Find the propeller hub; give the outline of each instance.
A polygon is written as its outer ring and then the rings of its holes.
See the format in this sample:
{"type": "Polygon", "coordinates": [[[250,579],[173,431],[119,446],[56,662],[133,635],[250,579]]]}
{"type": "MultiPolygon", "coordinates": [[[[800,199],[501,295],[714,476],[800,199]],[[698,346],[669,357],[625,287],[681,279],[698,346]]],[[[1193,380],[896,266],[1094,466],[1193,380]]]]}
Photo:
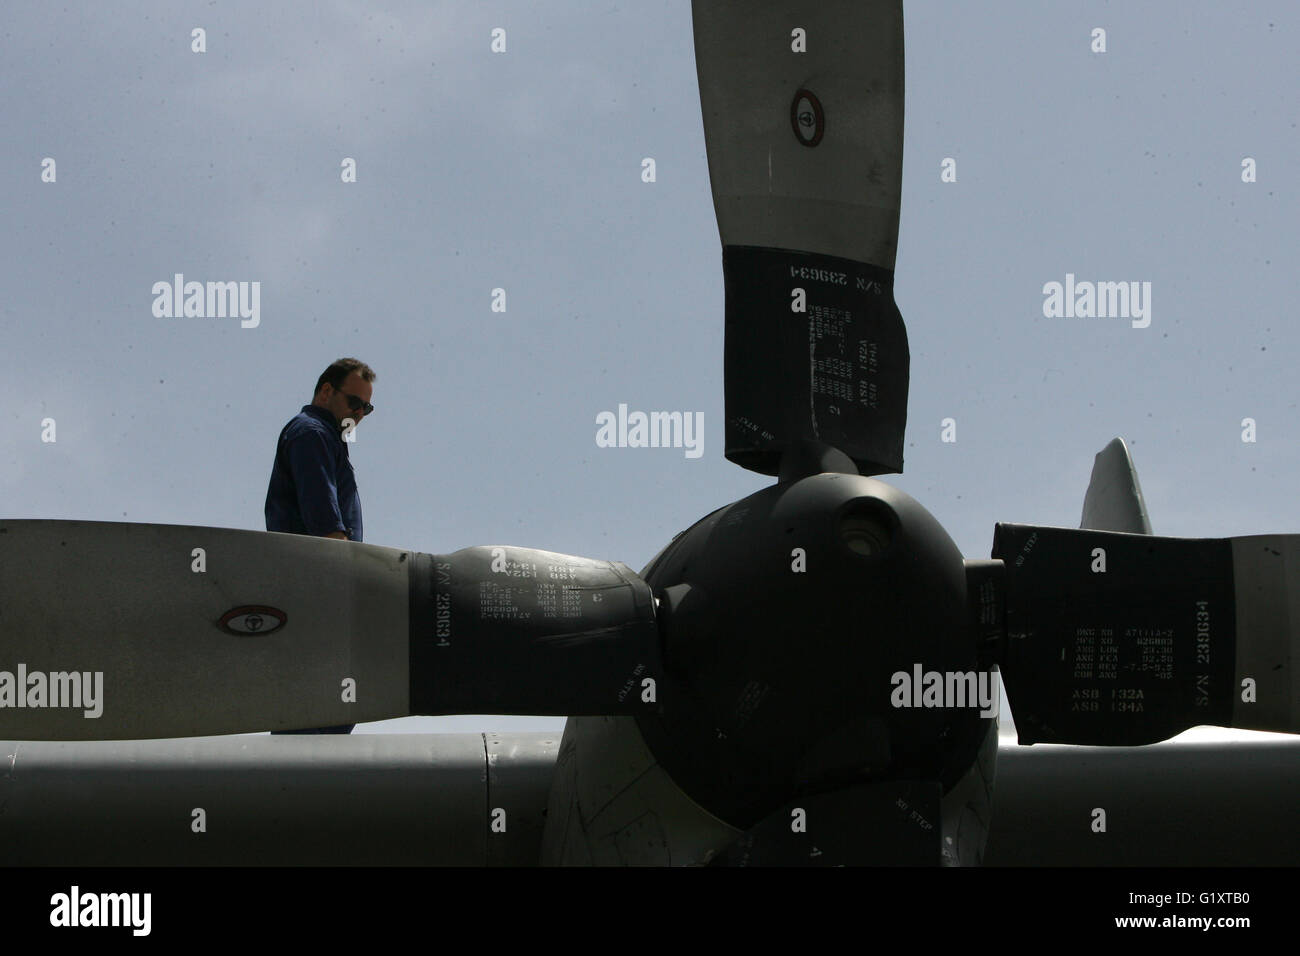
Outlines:
{"type": "Polygon", "coordinates": [[[956,546],[938,522],[912,497],[876,479],[828,472],[772,486],[711,514],[679,537],[642,573],[658,597],[666,667],[662,712],[637,717],[643,735],[660,762],[694,800],[734,826],[746,827],[797,794],[888,779],[933,779],[950,786],[968,769],[988,725],[977,707],[927,706],[911,685],[916,675],[978,672],[977,647],[969,627],[964,563],[956,546]]]}

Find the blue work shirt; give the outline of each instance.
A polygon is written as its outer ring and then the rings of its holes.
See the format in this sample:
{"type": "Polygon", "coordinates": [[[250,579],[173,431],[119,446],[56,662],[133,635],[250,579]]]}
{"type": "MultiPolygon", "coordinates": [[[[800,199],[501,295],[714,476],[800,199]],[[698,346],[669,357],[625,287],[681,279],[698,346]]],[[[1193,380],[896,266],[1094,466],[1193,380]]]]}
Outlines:
{"type": "Polygon", "coordinates": [[[347,445],[342,439],[340,425],[329,410],[308,404],[284,427],[279,438],[264,509],[267,531],[282,532],[320,536],[336,531],[344,531],[352,541],[363,541],[362,512],[353,469],[350,463],[347,445]]]}

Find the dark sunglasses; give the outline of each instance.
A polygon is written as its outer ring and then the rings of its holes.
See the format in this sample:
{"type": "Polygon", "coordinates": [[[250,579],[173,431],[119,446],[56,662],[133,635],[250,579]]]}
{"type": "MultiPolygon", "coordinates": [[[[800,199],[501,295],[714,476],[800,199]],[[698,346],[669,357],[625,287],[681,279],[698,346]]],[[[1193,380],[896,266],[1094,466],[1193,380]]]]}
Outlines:
{"type": "Polygon", "coordinates": [[[375,410],[373,405],[364,401],[357,396],[339,391],[338,394],[342,395],[347,401],[350,410],[354,411],[363,410],[366,415],[372,414],[375,410]]]}

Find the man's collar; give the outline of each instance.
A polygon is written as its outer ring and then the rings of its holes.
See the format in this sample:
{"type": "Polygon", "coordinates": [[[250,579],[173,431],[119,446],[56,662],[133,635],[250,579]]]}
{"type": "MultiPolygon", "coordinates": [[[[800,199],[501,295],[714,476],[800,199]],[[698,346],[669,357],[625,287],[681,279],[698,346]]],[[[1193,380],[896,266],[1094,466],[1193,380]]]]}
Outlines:
{"type": "Polygon", "coordinates": [[[325,408],[311,404],[303,405],[302,411],[323,422],[333,426],[336,430],[341,430],[342,426],[332,412],[325,408]]]}

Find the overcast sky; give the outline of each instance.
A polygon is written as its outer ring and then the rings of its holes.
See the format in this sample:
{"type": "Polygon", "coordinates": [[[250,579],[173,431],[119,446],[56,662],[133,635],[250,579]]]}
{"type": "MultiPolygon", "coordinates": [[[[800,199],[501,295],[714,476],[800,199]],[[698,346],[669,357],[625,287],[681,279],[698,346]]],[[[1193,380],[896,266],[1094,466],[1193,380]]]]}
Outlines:
{"type": "MultiPolygon", "coordinates": [[[[509,544],[624,561],[638,571],[677,530],[770,482],[723,459],[723,278],[705,154],[688,3],[70,3],[6,2],[0,25],[0,321],[8,367],[0,440],[4,516],[208,525],[258,530],[277,436],[332,359],[355,354],[376,369],[375,406],[352,447],[369,543],[440,553],[474,545],[509,544]],[[623,403],[633,410],[702,412],[705,450],[597,447],[596,416],[623,403]],[[155,317],[154,282],[259,281],[260,319],[155,317]],[[57,443],[41,442],[43,418],[57,420],[57,443]],[[340,181],[344,158],[356,160],[357,182],[340,181]],[[206,30],[206,53],[192,52],[194,27],[206,30]],[[643,158],[655,159],[656,182],[641,181],[643,158]],[[506,52],[491,51],[493,28],[505,30],[506,52]],[[492,311],[494,288],[506,289],[506,312],[492,311]],[[44,159],[55,160],[56,182],[41,181],[44,159]]],[[[1156,534],[1211,537],[1300,530],[1296,317],[1299,7],[1293,2],[1025,2],[907,4],[906,134],[896,292],[913,353],[905,474],[888,478],[937,515],[967,557],[988,557],[996,520],[1076,527],[1094,455],[1116,434],[1130,440],[1156,534]],[[1072,274],[1081,280],[1151,282],[1150,327],[1119,318],[1046,318],[1043,286],[1072,274]],[[941,442],[940,422],[956,419],[957,442],[941,442]],[[941,162],[956,159],[957,182],[941,183],[941,162]],[[1256,420],[1257,441],[1242,442],[1242,419],[1256,420]],[[1106,53],[1092,52],[1095,27],[1106,29],[1106,53]],[[1242,182],[1247,157],[1258,181],[1242,182]]],[[[416,718],[365,725],[360,730],[559,729],[563,719],[416,718]]]]}

